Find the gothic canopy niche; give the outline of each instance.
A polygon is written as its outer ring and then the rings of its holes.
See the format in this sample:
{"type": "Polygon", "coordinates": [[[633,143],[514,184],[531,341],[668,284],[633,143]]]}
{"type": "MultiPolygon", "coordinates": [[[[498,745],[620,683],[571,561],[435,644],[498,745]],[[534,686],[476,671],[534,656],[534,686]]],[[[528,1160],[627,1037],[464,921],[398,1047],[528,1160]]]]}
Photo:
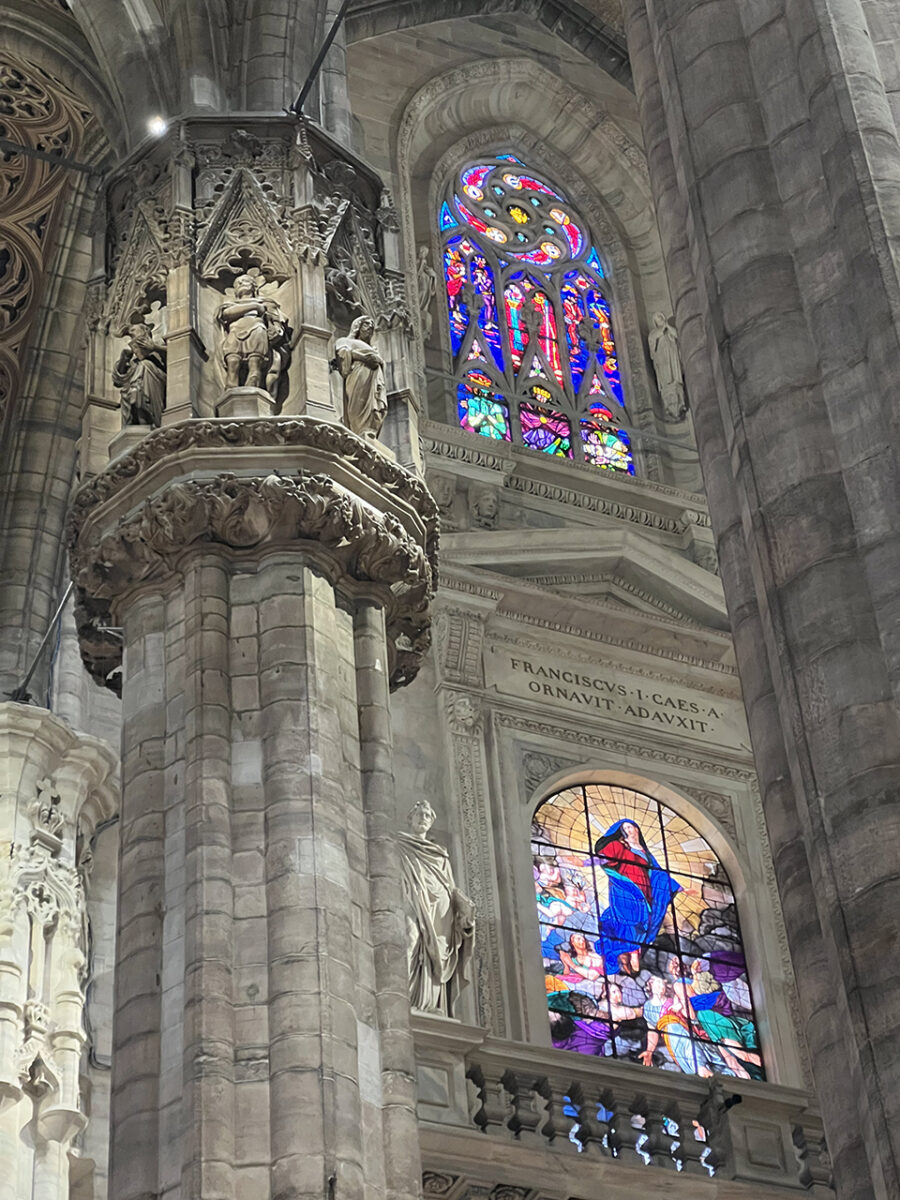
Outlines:
{"type": "MultiPolygon", "coordinates": [[[[21,384],[21,372],[26,340],[42,298],[42,276],[50,264],[61,200],[72,174],[47,160],[5,150],[0,198],[0,409],[1,420],[21,384]]],[[[92,114],[63,83],[34,64],[5,53],[0,58],[0,137],[56,158],[78,158],[92,114]]]]}

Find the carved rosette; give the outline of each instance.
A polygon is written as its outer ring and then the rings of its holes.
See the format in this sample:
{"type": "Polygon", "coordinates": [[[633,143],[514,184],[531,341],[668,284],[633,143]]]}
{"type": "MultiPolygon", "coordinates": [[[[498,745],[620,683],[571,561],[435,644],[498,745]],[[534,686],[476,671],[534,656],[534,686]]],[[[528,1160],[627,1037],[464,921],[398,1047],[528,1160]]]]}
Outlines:
{"type": "Polygon", "coordinates": [[[421,481],[344,428],[307,418],[190,421],[154,432],[81,489],[73,506],[68,539],[72,572],[77,591],[76,615],[83,659],[94,678],[118,692],[121,645],[116,631],[123,601],[139,587],[177,577],[184,554],[190,549],[218,545],[251,557],[280,548],[294,547],[348,596],[373,595],[385,608],[393,688],[411,682],[430,643],[430,606],[436,583],[437,508],[421,481]]]}

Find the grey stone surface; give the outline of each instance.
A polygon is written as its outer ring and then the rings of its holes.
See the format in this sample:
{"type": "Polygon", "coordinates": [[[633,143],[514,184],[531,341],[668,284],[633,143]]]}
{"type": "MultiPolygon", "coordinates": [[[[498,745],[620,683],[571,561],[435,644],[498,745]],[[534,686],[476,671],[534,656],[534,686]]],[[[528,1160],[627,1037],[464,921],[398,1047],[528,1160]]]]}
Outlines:
{"type": "MultiPolygon", "coordinates": [[[[542,1],[355,3],[306,105],[336,142],[285,118],[336,6],[280,0],[249,7],[80,0],[70,13],[49,0],[0,5],[6,46],[32,79],[84,100],[69,153],[98,167],[94,177],[73,172],[58,213],[31,233],[42,244],[14,401],[0,417],[0,687],[19,683],[45,631],[66,574],[64,525],[72,494],[118,458],[92,574],[39,661],[32,690],[77,739],[121,740],[120,869],[112,867],[114,825],[98,833],[85,899],[95,953],[90,987],[60,1023],[62,1056],[86,1048],[65,1086],[87,1129],[26,1147],[27,1100],[0,1114],[1,1200],[111,1200],[418,1196],[422,1164],[426,1194],[461,1200],[688,1195],[733,1200],[831,1192],[813,1080],[842,1200],[897,1196],[897,675],[896,264],[900,24],[891,4],[867,0],[647,0],[542,1]],[[769,1083],[732,1082],[743,1103],[727,1109],[695,1079],[565,1055],[550,1047],[528,848],[531,812],[549,790],[586,779],[639,788],[663,801],[713,845],[736,886],[769,1083]],[[554,178],[589,224],[608,261],[638,477],[629,481],[458,430],[444,304],[417,270],[422,248],[440,263],[433,219],[445,186],[462,161],[503,146],[554,178]],[[270,408],[220,409],[233,441],[219,459],[192,433],[165,467],[117,439],[121,418],[111,376],[128,325],[148,319],[167,339],[165,437],[210,426],[226,381],[215,317],[229,286],[247,270],[261,271],[293,330],[275,411],[341,426],[334,342],[367,310],[385,371],[387,453],[348,463],[341,447],[244,442],[233,432],[270,408]],[[394,837],[403,813],[427,799],[456,878],[478,908],[470,987],[454,1021],[409,1017],[406,940],[394,837]],[[425,642],[400,577],[375,596],[347,550],[388,512],[419,537],[414,515],[384,499],[392,459],[433,478],[444,534],[434,650],[405,689],[425,642]],[[668,422],[646,341],[654,312],[674,312],[692,419],[668,422]],[[535,695],[522,662],[656,695],[655,707],[591,703],[559,682],[535,695]],[[676,1173],[663,1113],[707,1125],[720,1169],[712,1179],[694,1147],[676,1173]],[[582,1156],[567,1136],[566,1095],[595,1121],[588,1100],[609,1099],[615,1159],[591,1124],[582,1156]],[[652,719],[680,701],[717,712],[676,730],[652,719]],[[353,537],[321,540],[354,493],[353,537]],[[318,494],[296,483],[315,471],[347,488],[318,494]],[[93,679],[113,681],[125,638],[122,703],[93,679]],[[309,538],[278,540],[299,511],[309,538]],[[167,136],[148,140],[150,117],[169,121],[167,136]],[[113,923],[120,937],[112,1000],[113,923]],[[156,504],[177,477],[177,503],[156,504]],[[108,1112],[114,1159],[107,1184],[108,1112]]],[[[25,779],[47,747],[38,737],[32,757],[6,753],[3,779],[25,779]]],[[[25,1021],[24,1004],[2,992],[0,1012],[25,1021]]],[[[0,829],[21,816],[1,791],[0,829]]],[[[18,948],[0,963],[10,979],[25,963],[18,948]]]]}

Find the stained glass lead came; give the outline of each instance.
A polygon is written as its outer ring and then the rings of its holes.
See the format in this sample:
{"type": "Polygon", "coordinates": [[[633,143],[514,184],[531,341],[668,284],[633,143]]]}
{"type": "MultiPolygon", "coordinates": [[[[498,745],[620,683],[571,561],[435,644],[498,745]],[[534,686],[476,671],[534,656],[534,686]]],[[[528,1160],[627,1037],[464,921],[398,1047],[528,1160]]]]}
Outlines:
{"type": "Polygon", "coordinates": [[[530,379],[552,383],[553,391],[533,404],[527,401],[516,406],[517,440],[540,452],[583,460],[599,468],[633,475],[634,462],[627,432],[616,427],[611,408],[625,404],[602,263],[582,221],[561,192],[540,178],[508,150],[465,167],[440,208],[439,224],[444,240],[450,342],[456,370],[460,371],[459,410],[462,427],[482,435],[512,440],[507,397],[531,392],[530,379]],[[467,373],[472,364],[485,369],[483,380],[475,380],[467,373]],[[586,412],[584,402],[589,395],[603,405],[586,412]]]}

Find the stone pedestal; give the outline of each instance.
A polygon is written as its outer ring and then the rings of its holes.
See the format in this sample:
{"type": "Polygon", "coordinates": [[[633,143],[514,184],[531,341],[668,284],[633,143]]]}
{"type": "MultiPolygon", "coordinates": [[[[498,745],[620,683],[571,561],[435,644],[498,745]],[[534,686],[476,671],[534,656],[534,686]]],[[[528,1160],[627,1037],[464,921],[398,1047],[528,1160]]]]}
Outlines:
{"type": "Polygon", "coordinates": [[[110,658],[92,659],[91,622],[123,627],[123,788],[116,1008],[113,1065],[111,1198],[182,1197],[416,1197],[419,1168],[404,936],[393,826],[389,690],[412,679],[427,641],[433,574],[434,505],[420,482],[343,428],[305,418],[255,421],[194,421],[154,433],[134,455],[88,483],[75,502],[70,553],[82,611],[82,644],[96,676],[110,676],[110,658]]]}
{"type": "Polygon", "coordinates": [[[76,733],[45,709],[9,702],[0,704],[0,908],[0,1163],[0,1200],[18,1200],[32,1193],[48,1200],[70,1200],[69,1149],[86,1122],[86,1104],[81,1092],[81,1062],[86,1040],[84,1013],[89,948],[86,935],[85,856],[94,827],[116,811],[115,753],[103,741],[76,733]]]}
{"type": "Polygon", "coordinates": [[[226,418],[243,418],[268,417],[274,414],[275,402],[270,394],[263,389],[254,387],[236,387],[226,390],[216,406],[216,416],[226,418]]]}
{"type": "Polygon", "coordinates": [[[110,439],[108,452],[110,462],[131,451],[151,432],[151,427],[147,425],[126,425],[110,439]]]}

